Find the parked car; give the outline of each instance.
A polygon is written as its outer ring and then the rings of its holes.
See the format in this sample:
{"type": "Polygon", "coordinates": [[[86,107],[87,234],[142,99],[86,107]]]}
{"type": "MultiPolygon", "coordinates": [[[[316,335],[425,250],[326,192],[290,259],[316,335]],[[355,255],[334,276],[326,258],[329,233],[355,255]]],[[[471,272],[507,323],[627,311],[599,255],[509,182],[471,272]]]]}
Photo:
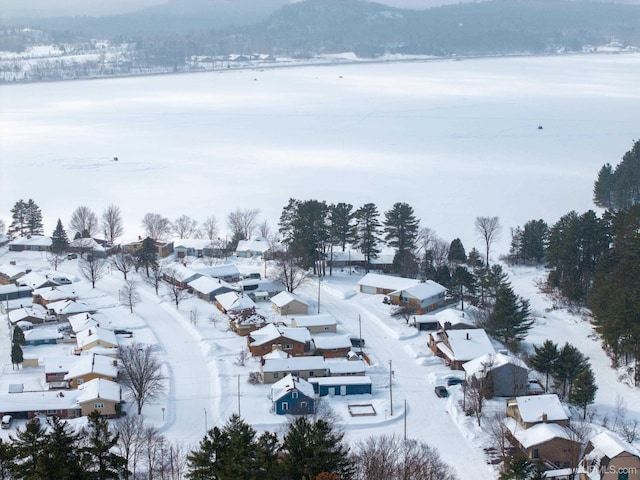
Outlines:
{"type": "Polygon", "coordinates": [[[544,394],[545,392],[544,388],[540,383],[538,380],[529,380],[527,388],[527,394],[530,395],[535,395],[544,394]]]}
{"type": "Polygon", "coordinates": [[[448,377],[447,380],[447,385],[450,386],[456,385],[460,385],[465,383],[464,379],[457,377],[448,377]]]}
{"type": "Polygon", "coordinates": [[[133,335],[133,332],[129,330],[121,329],[115,329],[114,332],[114,334],[119,335],[129,335],[129,336],[133,335]]]}
{"type": "Polygon", "coordinates": [[[443,398],[449,397],[448,396],[448,390],[443,386],[436,386],[435,389],[435,393],[438,397],[443,398]]]}
{"type": "Polygon", "coordinates": [[[362,338],[356,337],[352,337],[351,336],[350,341],[353,347],[364,347],[365,343],[365,340],[362,338]]]}
{"type": "Polygon", "coordinates": [[[70,253],[67,255],[67,259],[70,260],[77,259],[78,257],[79,256],[75,253],[70,253]]]}
{"type": "Polygon", "coordinates": [[[1,428],[4,429],[8,429],[10,428],[12,424],[13,418],[11,415],[4,415],[2,418],[1,424],[1,428]]]}

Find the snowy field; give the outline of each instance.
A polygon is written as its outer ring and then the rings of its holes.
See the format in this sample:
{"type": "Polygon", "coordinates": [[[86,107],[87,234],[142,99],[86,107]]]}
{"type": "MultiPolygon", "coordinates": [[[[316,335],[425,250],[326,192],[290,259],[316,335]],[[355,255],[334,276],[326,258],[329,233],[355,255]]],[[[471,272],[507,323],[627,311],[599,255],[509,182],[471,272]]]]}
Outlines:
{"type": "Polygon", "coordinates": [[[591,208],[592,184],[603,162],[617,163],[632,146],[640,123],[640,54],[489,59],[311,67],[254,71],[238,71],[38,84],[0,86],[0,217],[8,224],[10,209],[17,200],[32,198],[42,207],[48,234],[59,216],[66,223],[74,208],[84,204],[99,213],[111,202],[122,208],[129,240],[141,235],[140,220],[150,210],[174,219],[183,213],[199,220],[215,214],[223,227],[226,214],[237,208],[258,208],[274,228],[289,198],[351,202],[355,207],[373,201],[383,213],[399,200],[411,204],[422,222],[448,240],[460,236],[466,248],[476,243],[472,224],[477,215],[499,215],[506,229],[536,218],[552,223],[572,208],[581,211],[591,208]]]}

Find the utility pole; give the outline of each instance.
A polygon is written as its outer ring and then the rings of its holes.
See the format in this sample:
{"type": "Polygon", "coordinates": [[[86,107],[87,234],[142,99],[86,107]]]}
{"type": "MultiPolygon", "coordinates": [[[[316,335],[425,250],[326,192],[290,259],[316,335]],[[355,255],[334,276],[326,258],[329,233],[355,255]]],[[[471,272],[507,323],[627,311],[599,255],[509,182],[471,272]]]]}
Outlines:
{"type": "Polygon", "coordinates": [[[238,415],[240,418],[241,414],[241,409],[240,390],[240,375],[238,375],[237,378],[237,393],[238,411],[238,415]]]}
{"type": "Polygon", "coordinates": [[[205,407],[204,411],[205,423],[205,435],[208,431],[207,420],[207,411],[205,407]]]}
{"type": "Polygon", "coordinates": [[[317,311],[318,315],[320,312],[320,301],[321,283],[321,277],[319,269],[319,266],[318,269],[318,292],[317,311]]]}
{"type": "Polygon", "coordinates": [[[363,341],[362,341],[361,322],[361,317],[360,314],[358,318],[359,324],[359,342],[360,352],[362,355],[362,345],[363,341]]]}
{"type": "Polygon", "coordinates": [[[390,391],[390,416],[393,416],[393,404],[392,385],[392,377],[393,373],[392,366],[392,362],[393,361],[389,360],[389,371],[390,391]]]}
{"type": "Polygon", "coordinates": [[[405,398],[404,403],[404,439],[406,442],[407,438],[407,403],[405,398]]]}

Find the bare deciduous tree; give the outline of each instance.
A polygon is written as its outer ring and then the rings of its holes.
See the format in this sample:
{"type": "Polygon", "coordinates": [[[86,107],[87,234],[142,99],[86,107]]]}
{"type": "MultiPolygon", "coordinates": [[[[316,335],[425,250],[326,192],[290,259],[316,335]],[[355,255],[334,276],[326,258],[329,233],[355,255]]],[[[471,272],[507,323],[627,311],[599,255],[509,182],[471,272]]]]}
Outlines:
{"type": "MultiPolygon", "coordinates": [[[[180,302],[188,297],[188,291],[181,286],[175,281],[165,281],[165,286],[170,297],[175,304],[176,308],[178,308],[180,302]]],[[[166,271],[168,277],[172,279],[176,279],[176,269],[170,266],[166,271]]]]}
{"type": "Polygon", "coordinates": [[[227,215],[227,225],[233,237],[239,239],[250,239],[252,234],[256,228],[257,218],[260,212],[259,209],[244,209],[246,210],[237,209],[227,215]]]}
{"type": "Polygon", "coordinates": [[[197,231],[198,227],[198,222],[186,215],[181,215],[174,221],[173,226],[173,230],[175,234],[178,238],[184,239],[188,239],[195,235],[197,231]]]}
{"type": "Polygon", "coordinates": [[[130,399],[136,403],[138,416],[141,414],[142,408],[146,401],[154,399],[164,394],[166,377],[163,372],[162,365],[153,351],[153,345],[143,345],[133,342],[132,344],[124,346],[120,348],[120,357],[122,368],[122,383],[128,387],[130,399]]]}
{"type": "Polygon", "coordinates": [[[117,238],[123,235],[124,231],[123,223],[120,208],[114,204],[110,204],[102,213],[101,223],[103,232],[105,239],[111,243],[114,243],[117,238]]]}
{"type": "Polygon", "coordinates": [[[500,236],[502,229],[502,227],[499,222],[499,217],[496,216],[492,217],[487,217],[477,216],[475,222],[475,229],[480,239],[484,240],[486,251],[486,265],[489,266],[489,256],[490,248],[500,236]]]}
{"type": "Polygon", "coordinates": [[[98,230],[98,219],[95,213],[88,207],[84,206],[80,206],[72,213],[69,226],[70,226],[70,230],[74,236],[78,235],[84,238],[94,237],[98,230]]]}
{"type": "Polygon", "coordinates": [[[293,255],[289,252],[276,254],[275,263],[272,270],[271,277],[282,282],[285,286],[288,292],[292,292],[308,280],[309,276],[308,272],[297,266],[294,261],[293,255]]]}
{"type": "Polygon", "coordinates": [[[111,262],[114,268],[122,273],[123,273],[124,279],[127,280],[127,274],[132,271],[135,267],[135,263],[134,258],[129,254],[119,253],[111,257],[111,262]]]}
{"type": "Polygon", "coordinates": [[[119,293],[120,297],[120,302],[130,308],[130,312],[133,313],[133,309],[135,305],[141,301],[141,298],[138,289],[137,284],[131,280],[127,280],[123,286],[119,293]]]}
{"type": "Polygon", "coordinates": [[[257,231],[259,236],[264,238],[267,239],[270,237],[271,233],[271,229],[267,220],[263,220],[257,227],[257,231]]]}
{"type": "Polygon", "coordinates": [[[5,233],[6,225],[4,221],[5,220],[0,219],[0,235],[3,235],[5,233]]]}
{"type": "Polygon", "coordinates": [[[154,288],[156,295],[159,295],[159,287],[163,284],[163,279],[164,269],[162,265],[156,264],[151,267],[150,271],[149,276],[145,278],[145,281],[154,288]]]}
{"type": "Polygon", "coordinates": [[[168,239],[172,232],[172,225],[168,218],[156,213],[146,213],[142,220],[142,226],[146,236],[156,240],[164,241],[164,240],[168,239]]]}
{"type": "MultiPolygon", "coordinates": [[[[131,474],[131,478],[136,478],[137,459],[141,445],[142,436],[145,428],[144,420],[143,416],[138,415],[136,416],[122,416],[114,425],[114,429],[118,436],[118,447],[120,451],[120,455],[126,460],[127,472],[131,474]]],[[[125,478],[129,478],[128,474],[125,478]]]]}
{"type": "Polygon", "coordinates": [[[82,275],[85,279],[92,283],[92,287],[95,288],[95,283],[101,279],[106,274],[106,262],[91,255],[86,256],[88,257],[82,257],[79,262],[79,268],[82,275]]]}
{"type": "Polygon", "coordinates": [[[201,226],[201,230],[204,237],[212,241],[216,240],[218,235],[218,227],[217,220],[215,216],[211,215],[204,220],[201,226]]]}
{"type": "Polygon", "coordinates": [[[46,259],[47,257],[47,261],[52,268],[57,271],[58,266],[63,262],[66,257],[66,255],[62,252],[47,252],[46,259]]]}

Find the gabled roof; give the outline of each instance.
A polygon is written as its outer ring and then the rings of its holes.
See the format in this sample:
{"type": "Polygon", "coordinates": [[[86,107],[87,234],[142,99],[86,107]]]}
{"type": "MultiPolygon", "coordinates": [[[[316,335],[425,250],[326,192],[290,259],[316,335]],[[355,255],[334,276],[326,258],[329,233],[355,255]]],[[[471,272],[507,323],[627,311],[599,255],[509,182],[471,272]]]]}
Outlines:
{"type": "Polygon", "coordinates": [[[250,333],[250,335],[253,340],[250,346],[258,346],[263,345],[282,337],[301,343],[307,343],[311,341],[311,336],[309,330],[305,328],[296,328],[276,326],[273,324],[269,324],[250,333]]]}
{"type": "Polygon", "coordinates": [[[91,312],[95,312],[96,308],[88,305],[84,303],[71,300],[62,300],[47,304],[47,308],[54,311],[57,315],[69,315],[73,314],[91,312]]]}
{"type": "Polygon", "coordinates": [[[27,286],[33,289],[37,289],[51,285],[56,284],[56,283],[43,275],[32,271],[20,277],[16,282],[19,285],[23,286],[27,286]]]}
{"type": "Polygon", "coordinates": [[[179,239],[174,241],[174,250],[181,249],[181,248],[190,249],[201,250],[209,247],[213,248],[213,241],[208,239],[179,239]]]}
{"type": "Polygon", "coordinates": [[[227,311],[234,311],[247,309],[254,308],[255,304],[247,295],[241,296],[233,290],[232,292],[228,292],[215,296],[215,300],[227,311]]]}
{"type": "Polygon", "coordinates": [[[17,266],[9,264],[2,264],[0,267],[0,274],[8,278],[12,278],[21,275],[26,274],[25,269],[17,267],[17,266]]]}
{"type": "Polygon", "coordinates": [[[320,314],[307,316],[297,317],[290,319],[295,321],[297,327],[303,327],[307,328],[317,326],[328,326],[337,325],[337,321],[333,315],[326,313],[320,314]]]}
{"type": "Polygon", "coordinates": [[[71,326],[72,331],[77,334],[78,333],[89,328],[100,327],[106,328],[110,325],[110,321],[105,316],[99,312],[92,314],[84,312],[68,316],[67,319],[71,326]]]}
{"type": "Polygon", "coordinates": [[[309,304],[296,295],[290,292],[283,291],[271,298],[271,302],[275,304],[276,306],[280,308],[287,305],[291,304],[293,302],[298,302],[308,306],[309,304]]]}
{"type": "Polygon", "coordinates": [[[597,459],[598,461],[604,456],[611,459],[625,452],[640,457],[640,452],[635,447],[621,439],[618,435],[608,431],[604,431],[591,438],[590,441],[594,449],[589,453],[587,457],[592,460],[597,459]]]}
{"type": "Polygon", "coordinates": [[[25,340],[28,342],[33,342],[43,340],[61,339],[64,336],[54,328],[36,328],[29,330],[24,331],[25,340]]]}
{"type": "Polygon", "coordinates": [[[15,245],[32,246],[51,246],[52,242],[51,237],[46,236],[32,235],[18,238],[9,242],[9,246],[15,245]]]}
{"type": "Polygon", "coordinates": [[[262,356],[263,361],[264,360],[275,359],[285,359],[290,357],[290,355],[282,350],[278,349],[276,349],[262,356]]]}
{"type": "Polygon", "coordinates": [[[360,359],[356,360],[336,359],[325,359],[325,365],[329,370],[332,376],[338,375],[357,374],[364,373],[366,369],[366,365],[364,361],[360,359]]]}
{"type": "Polygon", "coordinates": [[[25,320],[29,318],[35,318],[39,319],[43,321],[46,319],[47,315],[45,308],[38,304],[34,304],[31,306],[22,308],[10,311],[9,310],[8,317],[11,323],[15,324],[20,321],[25,320]]]}
{"type": "Polygon", "coordinates": [[[263,253],[269,249],[269,242],[263,237],[257,237],[251,240],[240,240],[237,245],[236,252],[243,252],[247,251],[258,252],[263,253]]]}
{"type": "Polygon", "coordinates": [[[486,333],[483,329],[462,329],[460,330],[449,330],[445,332],[438,332],[438,336],[446,336],[449,343],[450,347],[441,342],[437,344],[437,348],[450,358],[453,361],[468,361],[479,357],[488,353],[495,354],[495,350],[492,345],[486,333]]]}
{"type": "Polygon", "coordinates": [[[92,238],[79,238],[71,241],[68,245],[72,248],[79,249],[85,249],[90,250],[96,252],[103,252],[106,250],[103,245],[102,245],[92,238]]]}
{"type": "Polygon", "coordinates": [[[571,431],[566,427],[553,423],[540,423],[526,429],[522,428],[514,419],[510,418],[504,419],[505,424],[511,433],[524,448],[528,448],[545,443],[557,438],[568,440],[572,440],[571,431]]]}
{"type": "Polygon", "coordinates": [[[70,380],[87,375],[92,374],[102,375],[107,377],[116,378],[118,374],[118,369],[113,358],[107,357],[102,355],[90,354],[77,357],[77,360],[64,377],[65,380],[70,380]]]}
{"type": "Polygon", "coordinates": [[[275,402],[290,392],[296,390],[307,397],[313,398],[315,394],[313,387],[308,381],[300,378],[293,377],[290,373],[283,378],[271,386],[272,400],[275,402]]]}
{"type": "Polygon", "coordinates": [[[521,396],[515,398],[521,417],[523,422],[530,423],[543,422],[543,414],[546,414],[548,422],[568,420],[568,416],[557,395],[555,394],[542,394],[544,395],[521,396]]]}
{"type": "Polygon", "coordinates": [[[45,374],[54,373],[68,373],[71,369],[76,363],[78,359],[78,357],[74,355],[70,356],[56,357],[44,357],[44,368],[45,374]]]}
{"type": "Polygon", "coordinates": [[[235,287],[228,283],[222,280],[216,279],[206,276],[201,276],[188,283],[189,287],[190,287],[196,291],[205,295],[208,295],[219,290],[224,288],[232,290],[235,290],[235,287]]]}
{"type": "Polygon", "coordinates": [[[32,292],[33,296],[38,296],[45,300],[49,302],[60,300],[73,299],[77,298],[77,295],[75,293],[75,288],[71,288],[62,286],[54,286],[50,287],[46,287],[37,289],[32,292]]]}
{"type": "Polygon", "coordinates": [[[358,285],[380,288],[387,290],[403,290],[416,285],[420,283],[419,280],[372,273],[367,273],[358,283],[358,285]]]}
{"type": "Polygon", "coordinates": [[[323,357],[317,356],[311,356],[309,357],[291,357],[282,359],[280,358],[276,359],[272,358],[266,359],[262,368],[263,371],[268,372],[311,370],[323,370],[328,368],[323,357]]]}
{"type": "Polygon", "coordinates": [[[165,274],[169,277],[179,281],[194,280],[203,274],[195,271],[195,270],[178,263],[173,264],[165,270],[165,274]]]}
{"type": "Polygon", "coordinates": [[[426,280],[426,281],[391,293],[391,295],[402,295],[420,300],[428,299],[446,292],[447,288],[432,280],[426,280]]]}
{"type": "Polygon", "coordinates": [[[201,267],[194,269],[198,273],[214,278],[229,276],[235,277],[239,277],[239,271],[236,265],[229,263],[207,267],[201,267]]]}
{"type": "Polygon", "coordinates": [[[87,345],[91,344],[95,341],[99,341],[116,346],[118,345],[115,333],[111,330],[106,329],[104,328],[96,327],[94,328],[89,328],[80,332],[77,332],[76,337],[78,347],[82,348],[87,345]]]}
{"type": "Polygon", "coordinates": [[[119,384],[102,378],[96,378],[79,386],[78,389],[80,393],[77,398],[78,403],[83,403],[95,401],[100,399],[118,403],[121,399],[121,388],[119,384]]]}
{"type": "Polygon", "coordinates": [[[256,291],[265,291],[271,293],[275,293],[282,292],[286,289],[285,285],[281,282],[277,280],[263,279],[258,280],[256,279],[249,279],[245,280],[241,280],[238,284],[240,285],[247,291],[255,292],[256,291]],[[251,289],[252,286],[255,286],[255,289],[251,289]]]}
{"type": "Polygon", "coordinates": [[[508,364],[510,364],[528,370],[528,368],[524,362],[518,358],[500,353],[494,354],[488,353],[463,364],[462,366],[466,373],[471,376],[481,373],[485,373],[508,364]]]}

